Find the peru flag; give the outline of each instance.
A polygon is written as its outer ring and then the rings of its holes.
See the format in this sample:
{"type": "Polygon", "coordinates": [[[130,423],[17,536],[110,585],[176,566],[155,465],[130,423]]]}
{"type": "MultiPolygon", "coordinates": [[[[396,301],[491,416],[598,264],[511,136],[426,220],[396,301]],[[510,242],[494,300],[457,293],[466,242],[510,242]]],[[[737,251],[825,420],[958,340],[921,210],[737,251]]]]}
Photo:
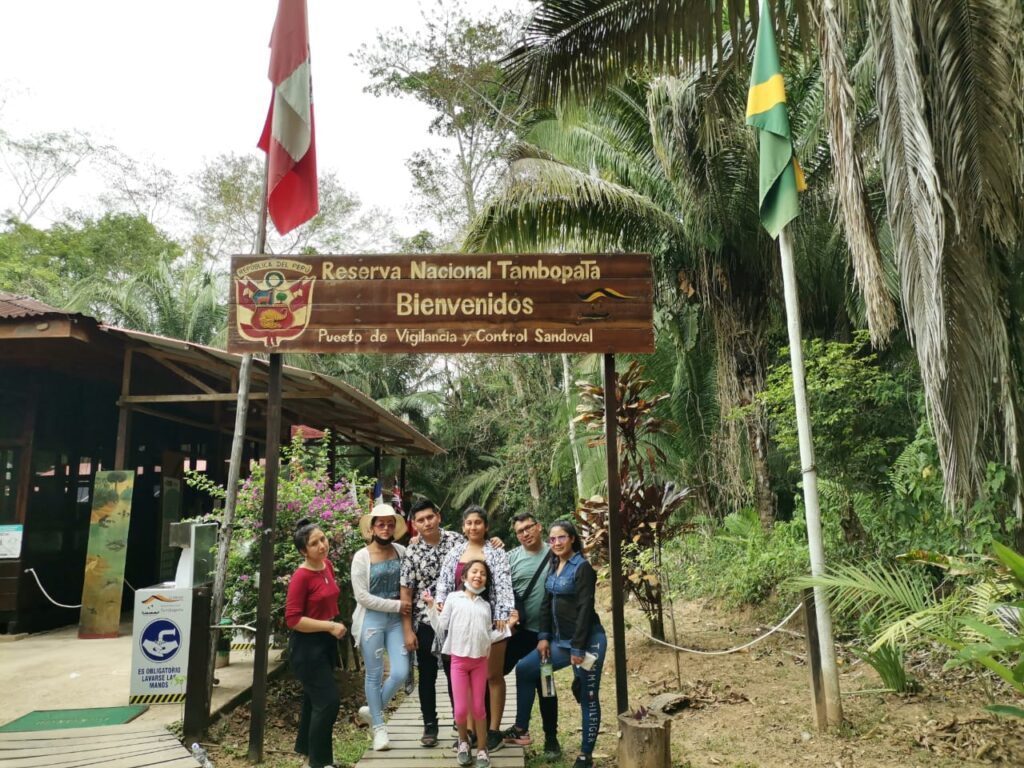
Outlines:
{"type": "Polygon", "coordinates": [[[313,217],[319,210],[306,0],[279,0],[278,12],[270,42],[271,51],[269,77],[274,86],[272,101],[263,133],[257,145],[269,155],[267,178],[268,212],[278,232],[283,235],[313,217]]]}

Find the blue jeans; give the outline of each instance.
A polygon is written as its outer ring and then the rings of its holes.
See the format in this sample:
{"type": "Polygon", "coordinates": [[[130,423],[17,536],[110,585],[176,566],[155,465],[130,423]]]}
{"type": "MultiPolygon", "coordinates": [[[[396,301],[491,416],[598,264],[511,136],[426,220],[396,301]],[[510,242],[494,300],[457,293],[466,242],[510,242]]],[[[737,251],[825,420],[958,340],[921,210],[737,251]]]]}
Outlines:
{"type": "MultiPolygon", "coordinates": [[[[601,711],[599,695],[600,681],[607,649],[607,638],[602,629],[592,633],[584,650],[598,656],[597,660],[589,671],[574,666],[574,675],[579,680],[581,689],[582,729],[581,754],[592,754],[600,727],[601,711]]],[[[536,648],[516,664],[517,698],[516,727],[521,730],[528,729],[540,675],[541,660],[536,648]]],[[[570,650],[552,641],[550,645],[552,666],[556,671],[570,665],[570,650]]]]}
{"type": "Polygon", "coordinates": [[[398,690],[403,688],[409,672],[409,660],[404,645],[404,634],[400,614],[367,610],[362,625],[360,642],[365,668],[365,694],[371,714],[373,726],[384,725],[383,711],[398,690]],[[385,651],[389,657],[390,673],[387,680],[383,680],[385,651]]]}

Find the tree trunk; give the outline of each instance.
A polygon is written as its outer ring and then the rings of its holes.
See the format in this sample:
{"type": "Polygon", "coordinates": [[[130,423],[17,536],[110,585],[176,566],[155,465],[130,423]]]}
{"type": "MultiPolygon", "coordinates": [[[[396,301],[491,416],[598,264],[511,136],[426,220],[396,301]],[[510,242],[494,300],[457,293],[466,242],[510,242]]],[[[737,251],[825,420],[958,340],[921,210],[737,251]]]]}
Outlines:
{"type": "Polygon", "coordinates": [[[618,745],[617,764],[619,768],[672,768],[671,743],[671,719],[653,715],[638,719],[627,713],[618,715],[618,722],[621,735],[618,745]]]}
{"type": "Polygon", "coordinates": [[[584,495],[584,488],[582,466],[578,445],[576,439],[576,425],[574,419],[575,411],[572,404],[571,389],[571,368],[568,354],[564,353],[561,355],[563,372],[563,389],[568,415],[568,427],[569,439],[574,465],[577,494],[577,499],[582,499],[584,495]]]}
{"type": "Polygon", "coordinates": [[[660,590],[652,590],[650,606],[648,617],[651,632],[651,636],[658,640],[666,641],[664,621],[664,614],[662,600],[662,595],[660,590]]]}
{"type": "Polygon", "coordinates": [[[776,497],[771,488],[771,480],[768,462],[768,445],[767,430],[756,406],[745,418],[751,452],[751,467],[755,492],[755,502],[763,529],[768,530],[773,526],[776,519],[776,497]]]}
{"type": "MultiPolygon", "coordinates": [[[[520,373],[514,360],[511,360],[510,370],[516,396],[520,408],[525,419],[529,416],[529,410],[526,401],[526,396],[520,373]]],[[[539,508],[541,496],[536,469],[532,463],[527,462],[527,472],[529,490],[535,513],[539,508]]]]}
{"type": "MultiPolygon", "coordinates": [[[[223,613],[228,561],[233,534],[235,513],[245,438],[245,431],[251,378],[252,354],[244,354],[242,358],[239,371],[236,407],[236,416],[227,481],[225,485],[225,502],[219,535],[218,549],[211,600],[210,625],[215,626],[220,624],[223,613]]],[[[206,682],[207,712],[211,701],[216,657],[216,648],[220,630],[212,630],[210,639],[211,649],[206,682]]]]}
{"type": "Polygon", "coordinates": [[[867,534],[858,516],[854,505],[853,496],[849,495],[847,498],[842,511],[840,521],[840,525],[844,534],[844,540],[849,544],[855,544],[867,541],[867,534]]]}

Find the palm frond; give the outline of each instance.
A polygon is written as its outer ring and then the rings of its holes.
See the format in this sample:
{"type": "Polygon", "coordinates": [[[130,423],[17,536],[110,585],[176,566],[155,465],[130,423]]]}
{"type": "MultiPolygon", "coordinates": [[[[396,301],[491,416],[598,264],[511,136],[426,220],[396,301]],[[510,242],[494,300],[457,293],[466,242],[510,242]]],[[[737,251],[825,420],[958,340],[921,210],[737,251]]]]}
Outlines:
{"type": "MultiPolygon", "coordinates": [[[[524,32],[524,41],[502,61],[511,85],[539,103],[554,103],[576,98],[584,99],[621,81],[626,73],[641,69],[666,73],[678,72],[681,66],[723,58],[726,22],[733,50],[741,50],[748,34],[754,38],[758,21],[758,2],[751,0],[746,8],[743,0],[540,0],[524,32]]],[[[795,8],[800,28],[807,30],[807,2],[799,1],[786,5],[795,8]]]]}
{"type": "Polygon", "coordinates": [[[857,616],[869,613],[882,627],[902,623],[910,626],[914,622],[910,618],[927,612],[935,607],[932,591],[924,576],[918,571],[909,569],[888,567],[879,563],[870,563],[862,566],[852,565],[840,565],[829,568],[827,572],[817,577],[802,577],[793,580],[796,587],[821,587],[825,589],[833,609],[837,615],[857,616]]]}
{"type": "Polygon", "coordinates": [[[464,244],[464,250],[480,252],[535,248],[546,243],[552,246],[563,244],[567,238],[584,247],[613,250],[656,250],[663,232],[677,228],[679,224],[645,197],[628,188],[595,177],[560,163],[538,160],[519,160],[513,165],[514,180],[504,194],[488,204],[471,226],[464,244]]]}
{"type": "Polygon", "coordinates": [[[909,334],[917,353],[931,423],[939,448],[949,503],[971,499],[980,485],[987,456],[982,446],[998,409],[1004,424],[995,437],[1017,478],[1022,476],[1019,414],[1024,411],[1019,374],[1012,362],[1003,269],[992,263],[992,245],[1020,242],[1023,110],[1019,95],[1023,43],[1020,3],[974,0],[935,4],[902,0],[870,8],[871,30],[877,61],[877,87],[887,204],[901,280],[901,291],[909,334]]]}
{"type": "Polygon", "coordinates": [[[856,147],[856,111],[853,92],[849,84],[844,41],[846,26],[841,4],[835,0],[827,0],[821,7],[821,22],[819,26],[819,42],[825,97],[829,144],[834,167],[838,201],[857,282],[864,299],[865,312],[873,343],[877,346],[884,345],[897,326],[896,307],[888,289],[873,220],[868,206],[863,168],[856,147]]]}
{"type": "Polygon", "coordinates": [[[486,460],[494,463],[490,466],[482,469],[465,479],[460,490],[452,499],[452,506],[459,509],[472,501],[490,509],[496,492],[505,478],[504,469],[493,457],[482,457],[486,460]]]}

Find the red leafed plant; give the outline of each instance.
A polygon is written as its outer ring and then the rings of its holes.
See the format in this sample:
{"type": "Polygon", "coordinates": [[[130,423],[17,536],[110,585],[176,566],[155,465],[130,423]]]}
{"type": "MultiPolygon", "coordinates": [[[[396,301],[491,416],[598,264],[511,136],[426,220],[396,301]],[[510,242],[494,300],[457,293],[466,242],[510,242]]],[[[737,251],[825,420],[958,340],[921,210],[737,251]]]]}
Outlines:
{"type": "MultiPolygon", "coordinates": [[[[646,391],[653,382],[642,377],[642,366],[635,361],[616,379],[617,430],[619,445],[619,478],[621,490],[620,518],[623,547],[623,572],[612,577],[624,578],[624,586],[637,600],[649,621],[652,636],[664,640],[663,593],[659,574],[661,541],[673,533],[673,515],[692,494],[692,490],[661,478],[658,471],[666,464],[665,455],[655,441],[655,437],[669,435],[675,428],[674,424],[654,415],[655,406],[668,398],[668,394],[647,395],[646,391]]],[[[605,497],[595,496],[581,503],[575,514],[587,553],[596,564],[605,561],[608,549],[608,503],[605,497]]],[[[575,420],[601,435],[588,442],[590,446],[604,445],[604,388],[584,381],[576,382],[582,397],[575,420]]]]}

